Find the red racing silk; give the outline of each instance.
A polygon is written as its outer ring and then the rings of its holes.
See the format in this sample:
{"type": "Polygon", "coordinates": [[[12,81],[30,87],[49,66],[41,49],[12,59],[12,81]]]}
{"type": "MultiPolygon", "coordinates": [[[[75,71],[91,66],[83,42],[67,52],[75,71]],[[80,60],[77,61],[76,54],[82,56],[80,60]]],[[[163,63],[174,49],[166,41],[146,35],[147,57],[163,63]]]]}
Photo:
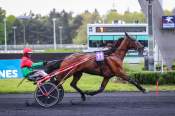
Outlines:
{"type": "Polygon", "coordinates": [[[32,67],[33,62],[32,61],[31,59],[25,56],[23,56],[21,60],[21,68],[26,67],[32,67]]]}

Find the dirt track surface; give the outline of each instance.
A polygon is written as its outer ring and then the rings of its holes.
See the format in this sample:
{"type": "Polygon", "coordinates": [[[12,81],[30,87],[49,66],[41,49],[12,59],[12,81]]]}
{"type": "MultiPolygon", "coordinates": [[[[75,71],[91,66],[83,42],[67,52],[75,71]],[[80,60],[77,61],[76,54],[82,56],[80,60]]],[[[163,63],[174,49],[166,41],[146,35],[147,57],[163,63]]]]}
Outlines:
{"type": "Polygon", "coordinates": [[[138,92],[120,92],[118,93],[104,93],[94,96],[88,96],[86,102],[79,102],[80,99],[79,94],[75,93],[65,93],[65,96],[62,102],[50,108],[43,108],[36,103],[31,104],[31,106],[26,106],[25,103],[26,100],[30,102],[30,103],[34,102],[33,95],[31,94],[0,94],[0,116],[175,116],[175,92],[161,92],[157,97],[155,93],[149,93],[145,94],[138,92]],[[70,101],[73,99],[74,104],[72,105],[70,101]]]}

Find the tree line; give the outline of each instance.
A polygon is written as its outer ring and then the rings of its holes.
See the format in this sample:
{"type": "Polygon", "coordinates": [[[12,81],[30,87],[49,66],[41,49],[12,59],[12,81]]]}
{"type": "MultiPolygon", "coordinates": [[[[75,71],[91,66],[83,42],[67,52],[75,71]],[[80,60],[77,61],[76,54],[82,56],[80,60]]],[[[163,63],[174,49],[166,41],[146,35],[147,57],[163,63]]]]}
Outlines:
{"type": "MultiPolygon", "coordinates": [[[[15,17],[14,15],[10,15],[6,17],[6,11],[0,7],[0,45],[4,45],[4,19],[6,19],[7,37],[7,44],[9,45],[14,43],[14,31],[15,29],[16,44],[24,44],[24,36],[25,36],[25,44],[52,44],[53,42],[53,18],[57,19],[55,21],[56,41],[58,45],[60,42],[60,34],[62,34],[62,43],[65,44],[86,44],[87,42],[87,34],[86,32],[88,23],[109,23],[123,21],[127,23],[146,23],[146,19],[143,13],[141,12],[131,12],[128,10],[123,13],[125,14],[122,14],[118,12],[114,9],[110,10],[105,14],[101,16],[97,9],[96,9],[92,12],[87,11],[87,10],[82,13],[75,16],[74,16],[72,12],[67,12],[63,10],[59,12],[55,9],[51,10],[49,14],[45,16],[43,16],[40,14],[36,14],[31,11],[28,14],[26,13],[23,15],[31,18],[27,19],[22,19],[19,17],[15,17]],[[24,31],[25,31],[25,35],[24,35],[24,31]]],[[[173,14],[171,12],[166,10],[164,14],[169,15],[173,14]]]]}

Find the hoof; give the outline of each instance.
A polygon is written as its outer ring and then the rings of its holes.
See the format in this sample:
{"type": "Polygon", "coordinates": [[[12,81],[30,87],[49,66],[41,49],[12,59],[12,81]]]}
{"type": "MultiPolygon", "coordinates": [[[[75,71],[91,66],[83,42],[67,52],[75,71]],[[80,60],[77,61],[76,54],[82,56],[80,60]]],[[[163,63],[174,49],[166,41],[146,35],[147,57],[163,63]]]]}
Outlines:
{"type": "Polygon", "coordinates": [[[72,105],[77,105],[85,103],[84,102],[80,100],[78,100],[74,99],[70,101],[71,106],[72,105]]]}
{"type": "Polygon", "coordinates": [[[82,101],[86,101],[86,99],[85,95],[82,95],[81,98],[82,101]]]}
{"type": "Polygon", "coordinates": [[[150,91],[147,91],[147,90],[143,88],[141,91],[144,93],[148,93],[150,91]]]}
{"type": "Polygon", "coordinates": [[[85,92],[84,94],[91,96],[95,95],[95,93],[93,92],[85,92]]]}
{"type": "Polygon", "coordinates": [[[150,92],[150,91],[145,89],[144,94],[145,92],[145,94],[150,92]]]}

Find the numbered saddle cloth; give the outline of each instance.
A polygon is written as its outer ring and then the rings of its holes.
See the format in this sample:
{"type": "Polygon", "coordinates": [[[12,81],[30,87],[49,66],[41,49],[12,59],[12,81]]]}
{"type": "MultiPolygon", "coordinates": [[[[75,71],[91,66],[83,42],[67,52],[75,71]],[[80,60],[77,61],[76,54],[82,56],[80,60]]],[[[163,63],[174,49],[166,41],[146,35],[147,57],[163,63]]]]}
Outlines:
{"type": "Polygon", "coordinates": [[[96,52],[96,61],[104,61],[104,53],[105,52],[100,51],[96,52]]]}

